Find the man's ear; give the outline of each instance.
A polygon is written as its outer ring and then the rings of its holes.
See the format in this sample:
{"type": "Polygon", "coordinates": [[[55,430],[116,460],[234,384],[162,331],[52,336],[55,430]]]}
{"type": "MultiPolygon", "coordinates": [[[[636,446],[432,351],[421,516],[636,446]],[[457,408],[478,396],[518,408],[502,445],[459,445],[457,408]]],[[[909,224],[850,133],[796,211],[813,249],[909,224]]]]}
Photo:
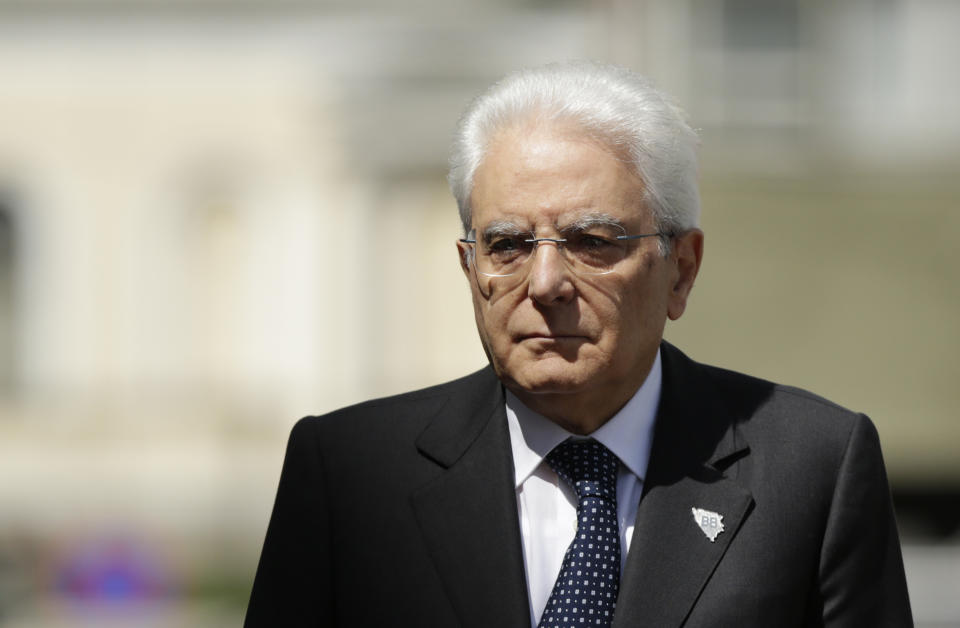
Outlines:
{"type": "Polygon", "coordinates": [[[470,279],[469,256],[471,251],[469,245],[458,240],[456,243],[461,268],[468,280],[470,279]]]}
{"type": "Polygon", "coordinates": [[[667,313],[670,320],[678,320],[685,310],[688,298],[699,270],[703,255],[704,233],[699,229],[693,228],[675,237],[672,246],[670,261],[674,268],[673,284],[670,288],[667,313]]]}

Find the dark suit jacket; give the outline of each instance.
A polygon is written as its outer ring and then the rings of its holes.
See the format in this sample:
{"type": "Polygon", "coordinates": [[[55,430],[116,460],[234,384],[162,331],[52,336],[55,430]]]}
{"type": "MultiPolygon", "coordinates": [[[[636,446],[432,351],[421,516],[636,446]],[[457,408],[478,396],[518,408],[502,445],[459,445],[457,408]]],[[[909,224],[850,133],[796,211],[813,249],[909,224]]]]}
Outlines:
{"type": "MultiPolygon", "coordinates": [[[[662,351],[664,378],[651,459],[618,597],[614,626],[732,626],[910,626],[911,620],[900,550],[877,433],[868,419],[806,392],[696,363],[665,342],[662,351]],[[695,507],[721,513],[725,529],[712,543],[698,526],[691,511],[695,507]]],[[[454,382],[301,420],[293,429],[247,615],[246,627],[313,626],[453,626],[498,627],[529,626],[530,618],[502,385],[489,368],[454,382]]]]}

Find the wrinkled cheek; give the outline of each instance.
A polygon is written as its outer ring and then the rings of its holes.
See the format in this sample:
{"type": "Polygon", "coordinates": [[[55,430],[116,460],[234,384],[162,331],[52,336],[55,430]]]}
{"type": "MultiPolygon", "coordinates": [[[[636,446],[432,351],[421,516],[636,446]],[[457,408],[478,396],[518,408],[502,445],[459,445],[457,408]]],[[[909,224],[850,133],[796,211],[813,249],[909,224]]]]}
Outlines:
{"type": "Polygon", "coordinates": [[[488,297],[483,295],[474,283],[472,291],[476,325],[487,357],[499,373],[503,371],[512,357],[516,358],[518,347],[511,340],[510,326],[514,318],[519,317],[525,296],[523,291],[496,291],[488,297]]]}
{"type": "Polygon", "coordinates": [[[490,305],[488,301],[474,291],[474,296],[473,300],[474,306],[475,320],[481,343],[489,361],[496,367],[502,359],[504,348],[497,345],[498,342],[502,343],[505,334],[497,331],[503,328],[503,322],[498,317],[498,313],[490,305]]]}

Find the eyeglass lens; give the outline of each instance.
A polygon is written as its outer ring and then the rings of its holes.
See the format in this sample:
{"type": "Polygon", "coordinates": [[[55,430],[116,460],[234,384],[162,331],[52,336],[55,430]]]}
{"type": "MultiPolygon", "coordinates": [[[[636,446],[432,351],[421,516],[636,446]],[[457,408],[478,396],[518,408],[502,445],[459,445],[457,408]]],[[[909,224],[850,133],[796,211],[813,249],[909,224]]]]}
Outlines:
{"type": "Polygon", "coordinates": [[[534,238],[531,234],[499,235],[492,238],[488,241],[482,240],[476,243],[476,263],[478,272],[490,276],[508,276],[525,270],[526,264],[535,254],[536,248],[542,246],[555,246],[574,272],[593,274],[602,274],[610,272],[626,256],[629,244],[611,235],[575,232],[566,235],[562,238],[534,238]]]}

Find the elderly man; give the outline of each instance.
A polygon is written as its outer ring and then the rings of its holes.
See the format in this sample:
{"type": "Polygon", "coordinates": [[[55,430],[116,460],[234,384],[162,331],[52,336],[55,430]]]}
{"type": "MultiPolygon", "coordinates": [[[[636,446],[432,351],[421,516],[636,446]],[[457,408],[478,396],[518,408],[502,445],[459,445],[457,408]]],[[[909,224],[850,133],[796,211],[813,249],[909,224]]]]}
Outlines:
{"type": "Polygon", "coordinates": [[[460,265],[471,288],[477,327],[491,366],[447,384],[302,420],[293,430],[247,616],[247,626],[814,626],[906,626],[911,624],[902,561],[877,434],[869,419],[806,392],[693,362],[662,339],[665,321],[682,316],[702,259],[694,136],[677,107],[640,77],[615,67],[577,62],[515,73],[494,86],[472,104],[460,122],[449,175],[466,234],[457,244],[460,265]]]}

